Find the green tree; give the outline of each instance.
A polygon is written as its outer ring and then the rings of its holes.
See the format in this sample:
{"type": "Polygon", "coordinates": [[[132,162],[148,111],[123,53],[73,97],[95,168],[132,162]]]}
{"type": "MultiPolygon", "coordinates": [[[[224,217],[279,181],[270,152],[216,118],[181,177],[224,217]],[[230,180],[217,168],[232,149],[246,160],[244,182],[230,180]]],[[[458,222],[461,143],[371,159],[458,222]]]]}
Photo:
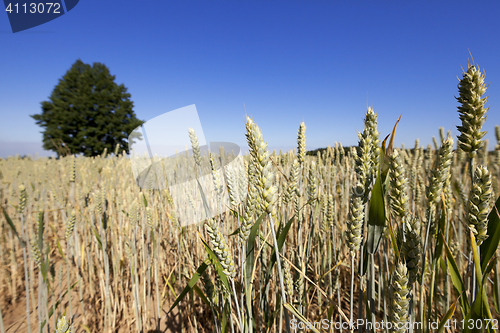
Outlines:
{"type": "Polygon", "coordinates": [[[114,82],[115,78],[104,64],[96,63],[90,65],[77,60],[61,79],[52,92],[48,101],[41,102],[42,113],[30,116],[35,119],[37,124],[44,128],[43,135],[43,149],[52,150],[60,155],[62,142],[65,150],[75,154],[82,153],[86,156],[95,156],[101,154],[106,147],[108,151],[113,151],[117,145],[128,153],[129,149],[127,141],[129,133],[145,122],[136,118],[133,108],[133,103],[130,99],[131,96],[123,84],[119,85],[114,82]]]}

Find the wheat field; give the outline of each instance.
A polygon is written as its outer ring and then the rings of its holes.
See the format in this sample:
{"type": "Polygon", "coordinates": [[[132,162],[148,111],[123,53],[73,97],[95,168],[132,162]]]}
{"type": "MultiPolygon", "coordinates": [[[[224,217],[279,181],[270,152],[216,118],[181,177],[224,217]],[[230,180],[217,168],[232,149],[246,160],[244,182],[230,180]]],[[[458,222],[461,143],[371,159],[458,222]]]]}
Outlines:
{"type": "Polygon", "coordinates": [[[421,147],[417,138],[413,148],[394,147],[398,119],[394,119],[394,131],[384,139],[377,130],[377,115],[370,106],[364,115],[364,127],[356,147],[343,147],[341,143],[313,152],[306,152],[306,123],[298,125],[297,150],[271,154],[255,119],[246,118],[246,135],[249,151],[236,167],[226,164],[236,156],[222,150],[207,155],[199,150],[195,131],[190,131],[192,146],[189,153],[179,155],[172,165],[162,161],[160,172],[193,175],[194,180],[208,174],[210,180],[179,193],[181,187],[155,187],[153,176],[138,182],[131,169],[131,157],[118,150],[98,157],[14,158],[0,159],[0,332],[345,332],[430,332],[497,331],[500,309],[500,282],[496,250],[500,241],[499,188],[500,162],[500,130],[497,126],[495,150],[489,151],[481,129],[487,116],[484,75],[474,62],[460,78],[458,96],[459,136],[454,137],[442,127],[433,145],[421,147]]]}

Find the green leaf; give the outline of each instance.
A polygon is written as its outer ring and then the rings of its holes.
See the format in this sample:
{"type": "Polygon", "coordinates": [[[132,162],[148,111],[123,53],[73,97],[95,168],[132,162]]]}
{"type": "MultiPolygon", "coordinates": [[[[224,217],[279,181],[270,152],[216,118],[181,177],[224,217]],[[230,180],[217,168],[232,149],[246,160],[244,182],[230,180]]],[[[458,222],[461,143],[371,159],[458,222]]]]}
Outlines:
{"type": "MultiPolygon", "coordinates": [[[[441,215],[439,220],[438,223],[437,233],[440,234],[444,235],[445,234],[446,224],[446,210],[444,206],[444,201],[443,203],[443,208],[441,211],[441,215]]],[[[438,237],[435,249],[433,258],[437,258],[441,257],[442,252],[443,248],[443,243],[444,237],[438,237]]]]}
{"type": "Polygon", "coordinates": [[[314,211],[314,218],[310,218],[309,233],[306,248],[306,254],[305,258],[307,262],[308,259],[313,245],[313,236],[315,229],[315,224],[317,220],[318,222],[318,216],[320,211],[319,207],[320,209],[319,201],[316,201],[316,203],[314,211]]]}
{"type": "Polygon", "coordinates": [[[495,263],[494,276],[493,285],[494,303],[495,309],[498,315],[499,313],[500,315],[500,287],[499,289],[500,282],[500,278],[498,272],[498,259],[495,259],[495,263]]]}
{"type": "Polygon", "coordinates": [[[490,306],[484,285],[489,274],[493,268],[493,265],[495,265],[495,260],[491,260],[484,270],[485,271],[481,271],[481,262],[479,258],[478,245],[477,247],[476,238],[472,232],[472,230],[470,230],[471,243],[472,247],[472,252],[474,256],[474,263],[476,267],[476,273],[478,288],[479,290],[473,305],[474,312],[481,318],[485,318],[484,317],[485,312],[487,317],[491,319],[491,313],[490,306]]]}
{"type": "Polygon", "coordinates": [[[392,153],[393,147],[397,126],[402,116],[400,115],[394,126],[390,136],[389,143],[386,149],[386,142],[389,135],[384,139],[381,146],[379,162],[379,174],[382,177],[381,184],[386,184],[387,177],[390,167],[389,155],[393,154],[392,153]]]}
{"type": "Polygon", "coordinates": [[[462,280],[461,275],[455,260],[444,238],[443,234],[440,234],[443,239],[444,248],[445,250],[448,264],[448,268],[452,281],[452,282],[460,297],[460,302],[463,315],[469,313],[469,304],[467,299],[464,294],[465,292],[465,288],[462,280]]]}
{"type": "Polygon", "coordinates": [[[400,120],[402,115],[400,115],[393,128],[390,139],[389,144],[387,148],[387,153],[390,154],[392,153],[395,136],[397,128],[397,126],[400,120]]]}
{"type": "Polygon", "coordinates": [[[64,252],[60,243],[59,237],[57,235],[57,231],[53,224],[50,224],[50,226],[52,230],[53,231],[56,238],[56,244],[59,252],[63,260],[66,261],[66,256],[65,258],[64,252]]]}
{"type": "MultiPolygon", "coordinates": [[[[246,245],[245,275],[244,278],[245,287],[245,291],[246,309],[252,309],[252,293],[253,285],[251,280],[252,278],[256,252],[255,247],[255,241],[258,234],[261,223],[267,214],[264,212],[255,222],[251,229],[246,245]]],[[[252,323],[249,324],[252,325],[252,323]]]]}
{"type": "MultiPolygon", "coordinates": [[[[176,295],[175,288],[171,285],[173,284],[169,281],[166,281],[167,285],[174,296],[176,299],[177,297],[177,293],[176,295]]],[[[176,277],[172,277],[172,281],[174,278],[176,277]]]]}
{"type": "Polygon", "coordinates": [[[381,144],[380,150],[378,172],[380,172],[380,174],[384,174],[387,175],[389,171],[390,167],[390,163],[388,153],[386,146],[386,142],[389,137],[389,135],[387,135],[381,144]]]}
{"type": "MultiPolygon", "coordinates": [[[[292,217],[284,227],[279,234],[277,238],[278,247],[278,251],[281,251],[282,248],[293,221],[294,221],[294,217],[292,217]]],[[[266,286],[268,282],[269,284],[270,279],[269,278],[272,272],[273,266],[276,262],[276,254],[274,248],[274,246],[272,246],[273,249],[267,269],[266,282],[266,286]]],[[[278,229],[279,231],[279,226],[278,229]]]]}
{"type": "Polygon", "coordinates": [[[43,242],[44,224],[44,212],[39,212],[38,224],[38,228],[37,243],[39,249],[42,254],[43,252],[43,242]]]}
{"type": "Polygon", "coordinates": [[[481,261],[481,267],[484,269],[488,263],[495,253],[499,245],[500,241],[500,217],[499,213],[500,209],[500,196],[496,201],[495,205],[491,211],[488,216],[488,223],[487,234],[490,236],[480,245],[481,261]]]}
{"type": "Polygon", "coordinates": [[[207,262],[203,262],[198,268],[195,273],[189,281],[187,285],[180,294],[175,301],[167,313],[167,315],[177,306],[184,297],[188,294],[199,279],[208,266],[207,262]]]}
{"type": "Polygon", "coordinates": [[[238,227],[237,229],[227,236],[234,236],[239,234],[240,228],[238,227]]]}
{"type": "Polygon", "coordinates": [[[211,303],[210,302],[207,298],[205,294],[203,292],[197,285],[193,285],[193,289],[207,306],[211,307],[211,303]]]}
{"type": "Polygon", "coordinates": [[[377,252],[379,244],[385,228],[386,224],[386,217],[384,199],[384,194],[382,190],[381,182],[381,178],[379,174],[376,180],[372,192],[369,204],[368,229],[366,244],[367,252],[373,254],[377,252]]]}
{"type": "Polygon", "coordinates": [[[258,233],[259,228],[262,221],[267,214],[267,213],[263,212],[257,220],[252,227],[247,241],[246,252],[246,275],[248,282],[252,282],[248,280],[250,280],[253,272],[253,268],[255,261],[255,240],[258,233]]]}
{"type": "Polygon", "coordinates": [[[199,190],[201,195],[207,217],[208,218],[212,217],[212,215],[208,204],[202,187],[198,178],[196,178],[198,185],[199,190]]]}
{"type": "MultiPolygon", "coordinates": [[[[381,145],[379,160],[379,165],[377,178],[373,187],[369,203],[368,212],[368,230],[366,243],[364,247],[364,252],[373,254],[377,252],[386,224],[385,199],[384,201],[387,177],[390,167],[389,158],[389,154],[391,154],[397,126],[401,117],[400,115],[393,129],[387,149],[386,147],[386,142],[389,136],[389,135],[384,139],[381,145]]],[[[362,270],[362,274],[364,274],[367,265],[363,265],[362,270]]],[[[365,259],[367,254],[363,253],[365,259]]]]}
{"type": "MultiPolygon", "coordinates": [[[[68,290],[66,290],[56,302],[53,307],[52,305],[48,313],[48,317],[50,318],[58,307],[62,301],[65,297],[68,292],[68,290]]],[[[46,323],[46,320],[44,320],[40,325],[40,330],[44,330],[43,329],[46,323]]],[[[73,284],[69,289],[71,290],[81,281],[79,280],[73,284]]]]}
{"type": "MultiPolygon", "coordinates": [[[[266,322],[265,329],[264,331],[268,332],[270,328],[272,328],[276,318],[281,308],[281,300],[280,293],[278,293],[278,304],[275,308],[275,311],[270,310],[268,306],[267,309],[267,318],[266,322]]],[[[267,301],[266,304],[269,304],[267,301]]]]}
{"type": "Polygon", "coordinates": [[[80,324],[81,327],[84,328],[87,333],[91,333],[91,331],[89,327],[83,324],[80,324]]]}
{"type": "Polygon", "coordinates": [[[478,248],[475,237],[472,231],[472,230],[469,229],[470,236],[471,240],[471,244],[473,256],[475,267],[478,286],[478,289],[482,289],[483,283],[483,275],[481,267],[479,254],[478,249],[478,248]]]}
{"type": "Polygon", "coordinates": [[[363,294],[363,298],[364,302],[363,303],[365,307],[366,314],[367,320],[367,322],[372,322],[372,313],[370,310],[370,304],[368,300],[367,289],[364,289],[363,294]]]}
{"type": "Polygon", "coordinates": [[[223,333],[227,333],[228,331],[228,323],[230,315],[229,310],[229,302],[226,301],[224,305],[223,311],[222,324],[221,322],[222,326],[221,332],[223,333]]]}
{"type": "Polygon", "coordinates": [[[4,207],[2,206],[3,213],[6,220],[9,225],[13,231],[15,235],[18,239],[21,244],[21,247],[25,247],[26,245],[26,243],[21,238],[18,233],[16,228],[14,224],[8,215],[4,207]]]}
{"type": "Polygon", "coordinates": [[[490,262],[483,273],[482,284],[484,286],[487,279],[489,274],[493,268],[496,264],[496,258],[490,261],[490,262]]]}
{"type": "Polygon", "coordinates": [[[446,273],[447,275],[447,269],[445,261],[444,262],[443,258],[440,257],[439,260],[439,264],[441,268],[445,275],[446,273]]]}
{"type": "MultiPolygon", "coordinates": [[[[43,280],[48,284],[46,285],[50,286],[50,282],[48,278],[48,275],[50,267],[49,257],[50,249],[50,244],[47,244],[47,249],[46,247],[45,253],[42,257],[41,271],[43,278],[43,280]]],[[[42,252],[41,252],[42,254],[44,253],[42,252]]]]}
{"type": "Polygon", "coordinates": [[[332,294],[330,301],[330,305],[327,312],[328,313],[328,317],[327,317],[328,319],[332,318],[333,313],[335,304],[333,301],[333,296],[332,294]]]}
{"type": "Polygon", "coordinates": [[[221,280],[222,284],[228,289],[226,290],[231,290],[230,286],[229,285],[227,276],[224,274],[222,265],[221,265],[219,260],[215,253],[213,252],[203,238],[199,235],[207,253],[212,264],[221,280]]]}
{"type": "Polygon", "coordinates": [[[101,240],[101,239],[97,230],[95,227],[91,225],[92,230],[98,242],[99,247],[102,251],[103,250],[103,246],[101,240]]]}
{"type": "MultiPolygon", "coordinates": [[[[495,264],[496,260],[491,260],[486,268],[482,273],[482,279],[479,285],[479,291],[478,293],[479,297],[478,304],[479,302],[482,306],[478,306],[475,311],[480,307],[481,316],[480,318],[482,319],[486,317],[488,319],[493,319],[486,290],[487,290],[485,283],[487,279],[489,274],[493,268],[495,264]]],[[[492,330],[496,332],[496,331],[493,327],[489,327],[488,331],[492,330]]],[[[479,255],[477,260],[479,263],[479,255]]]]}
{"type": "MultiPolygon", "coordinates": [[[[483,284],[479,290],[469,312],[466,317],[466,323],[471,319],[475,321],[478,319],[485,320],[483,319],[488,319],[493,320],[487,299],[486,290],[483,284]]],[[[473,332],[482,331],[474,328],[469,329],[468,325],[464,325],[466,326],[464,332],[473,332]]],[[[496,332],[496,329],[490,326],[487,332],[496,332]]]]}
{"type": "Polygon", "coordinates": [[[230,208],[229,209],[229,210],[232,216],[233,215],[236,219],[237,217],[240,223],[243,221],[243,216],[236,210],[238,209],[230,208]]]}
{"type": "Polygon", "coordinates": [[[454,313],[456,309],[457,303],[459,301],[460,297],[452,304],[446,313],[441,320],[438,327],[437,333],[440,333],[444,332],[446,327],[445,326],[449,320],[450,320],[454,313]]]}
{"type": "Polygon", "coordinates": [[[309,322],[303,315],[299,313],[292,304],[286,303],[282,305],[289,311],[299,320],[303,323],[304,323],[306,329],[316,333],[321,333],[315,327],[314,329],[314,325],[309,322]]]}

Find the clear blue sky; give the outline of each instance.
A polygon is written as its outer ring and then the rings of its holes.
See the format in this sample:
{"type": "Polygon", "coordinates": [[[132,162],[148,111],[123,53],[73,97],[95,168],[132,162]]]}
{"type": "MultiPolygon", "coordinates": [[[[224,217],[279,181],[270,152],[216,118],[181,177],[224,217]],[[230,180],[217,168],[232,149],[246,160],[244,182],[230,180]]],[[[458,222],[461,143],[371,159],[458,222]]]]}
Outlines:
{"type": "Polygon", "coordinates": [[[357,131],[362,130],[367,101],[378,113],[381,136],[389,134],[398,116],[402,113],[396,143],[412,147],[417,137],[425,146],[437,135],[440,125],[457,133],[455,126],[460,123],[456,109],[457,77],[467,65],[470,50],[477,64],[486,70],[486,81],[491,83],[487,93],[491,107],[484,129],[489,131],[490,149],[495,145],[494,126],[500,123],[498,109],[500,105],[500,1],[295,1],[256,0],[111,1],[82,0],[73,10],[57,19],[26,31],[12,34],[6,12],[0,14],[0,156],[41,152],[41,130],[29,115],[40,112],[40,102],[47,99],[57,82],[78,58],[87,63],[100,62],[106,64],[118,82],[125,84],[132,96],[138,118],[147,120],[166,112],[195,103],[207,141],[230,141],[245,147],[244,107],[259,125],[270,148],[295,148],[297,130],[301,120],[306,122],[308,149],[333,145],[337,140],[349,146],[357,144],[357,131]]]}

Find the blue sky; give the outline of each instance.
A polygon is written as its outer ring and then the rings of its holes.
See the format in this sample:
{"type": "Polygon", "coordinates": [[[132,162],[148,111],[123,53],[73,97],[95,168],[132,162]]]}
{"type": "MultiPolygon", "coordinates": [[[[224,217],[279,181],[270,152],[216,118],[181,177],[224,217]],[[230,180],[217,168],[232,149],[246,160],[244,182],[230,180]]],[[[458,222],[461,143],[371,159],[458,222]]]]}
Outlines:
{"type": "Polygon", "coordinates": [[[131,1],[102,1],[86,0],[79,3],[73,10],[57,19],[26,31],[12,34],[6,13],[0,13],[0,155],[42,153],[40,128],[29,115],[40,112],[40,102],[46,100],[58,81],[78,58],[87,63],[100,62],[106,64],[118,83],[123,83],[131,94],[138,119],[147,120],[166,112],[192,104],[196,105],[207,141],[230,141],[245,147],[244,107],[260,127],[270,148],[295,148],[297,130],[301,120],[306,122],[308,149],[327,146],[339,141],[346,145],[357,145],[357,132],[362,130],[367,103],[378,113],[381,137],[389,134],[398,116],[402,114],[395,143],[413,146],[416,137],[426,146],[441,126],[455,134],[459,120],[456,108],[457,78],[466,67],[470,49],[477,64],[486,70],[486,81],[491,83],[487,93],[491,107],[485,127],[491,148],[495,146],[494,126],[500,123],[498,108],[500,104],[500,1],[318,1],[235,0],[131,1]]]}

